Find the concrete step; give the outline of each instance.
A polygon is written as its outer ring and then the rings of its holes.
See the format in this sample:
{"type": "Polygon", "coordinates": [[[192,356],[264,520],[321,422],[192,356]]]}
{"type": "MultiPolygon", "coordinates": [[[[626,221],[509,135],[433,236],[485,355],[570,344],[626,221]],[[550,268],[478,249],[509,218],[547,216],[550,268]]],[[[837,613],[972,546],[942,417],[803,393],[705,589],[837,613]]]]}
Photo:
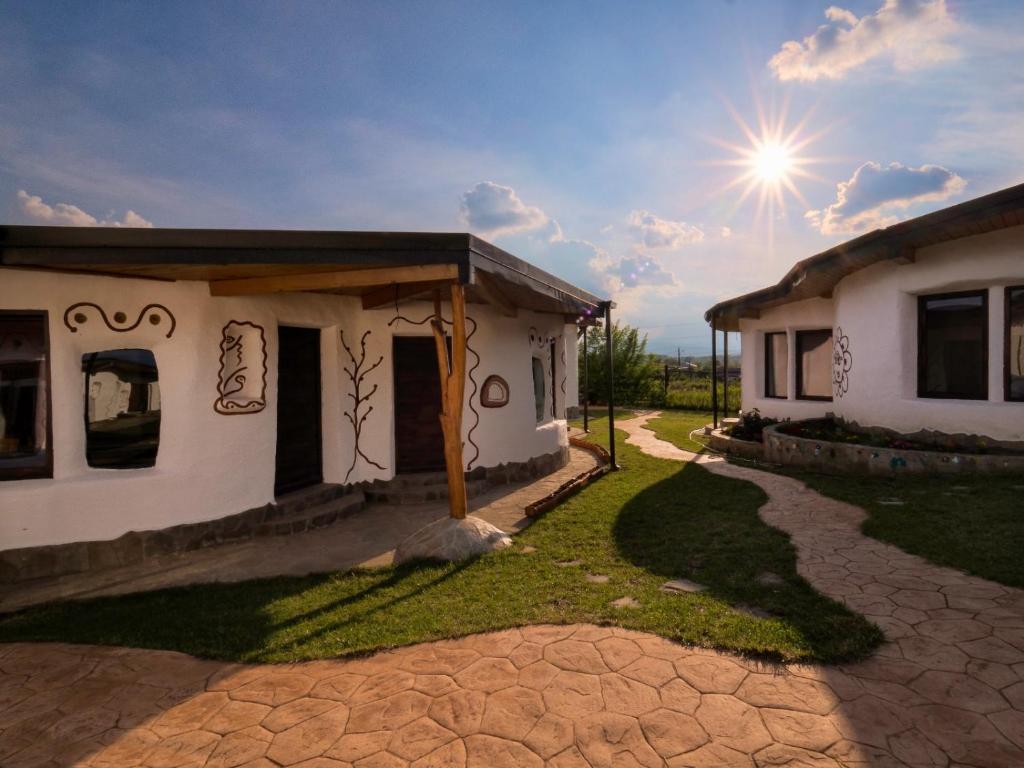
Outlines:
{"type": "Polygon", "coordinates": [[[362,490],[353,490],[325,498],[323,493],[308,494],[303,500],[319,499],[319,503],[300,503],[281,514],[268,515],[266,520],[255,528],[255,536],[259,537],[288,535],[305,531],[329,526],[358,512],[364,508],[366,503],[366,497],[362,490]]]}
{"type": "MultiPolygon", "coordinates": [[[[366,490],[367,500],[371,502],[405,505],[410,504],[418,504],[449,499],[447,480],[445,473],[416,473],[396,476],[393,480],[375,484],[366,490]]],[[[472,499],[484,492],[488,487],[485,479],[466,479],[467,498],[472,499]]]]}
{"type": "Polygon", "coordinates": [[[352,490],[348,487],[335,484],[322,483],[282,495],[275,500],[272,511],[268,514],[268,518],[284,517],[293,515],[309,508],[321,505],[342,497],[352,490]]]}

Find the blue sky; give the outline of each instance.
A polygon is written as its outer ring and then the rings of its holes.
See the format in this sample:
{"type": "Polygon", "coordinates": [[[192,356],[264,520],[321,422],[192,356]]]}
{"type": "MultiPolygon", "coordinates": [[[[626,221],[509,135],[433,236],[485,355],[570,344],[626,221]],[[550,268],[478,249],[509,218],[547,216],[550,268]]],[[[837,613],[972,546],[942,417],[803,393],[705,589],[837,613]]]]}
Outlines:
{"type": "Polygon", "coordinates": [[[617,300],[620,317],[647,330],[656,351],[703,352],[709,342],[701,314],[714,301],[774,282],[793,262],[866,230],[1024,181],[1024,3],[981,0],[874,0],[829,7],[827,2],[495,3],[478,2],[285,3],[0,3],[0,214],[8,223],[472,231],[561,276],[617,300]],[[758,105],[773,126],[784,112],[789,129],[806,119],[794,142],[795,169],[814,176],[792,176],[800,198],[781,186],[784,205],[758,206],[763,183],[728,185],[750,170],[736,149],[751,146],[736,117],[759,134],[758,105]]]}

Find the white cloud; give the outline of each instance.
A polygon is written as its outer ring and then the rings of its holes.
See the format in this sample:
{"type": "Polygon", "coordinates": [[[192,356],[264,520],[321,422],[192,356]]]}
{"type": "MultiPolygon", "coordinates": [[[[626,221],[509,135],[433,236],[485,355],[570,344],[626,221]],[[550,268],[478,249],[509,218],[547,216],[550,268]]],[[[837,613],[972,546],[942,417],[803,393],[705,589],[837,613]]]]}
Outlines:
{"type": "Polygon", "coordinates": [[[901,213],[914,204],[944,200],[962,191],[967,183],[964,179],[949,169],[936,165],[923,165],[917,168],[909,167],[895,162],[884,167],[874,162],[867,162],[860,166],[849,180],[838,184],[836,202],[821,210],[806,211],[805,216],[822,234],[847,234],[891,225],[906,217],[901,213]]]}
{"type": "Polygon", "coordinates": [[[557,223],[549,217],[538,207],[528,206],[519,198],[514,189],[488,181],[478,183],[462,195],[460,211],[463,220],[472,231],[492,237],[523,232],[533,232],[545,229],[551,239],[560,239],[561,233],[557,223]]]}
{"type": "Polygon", "coordinates": [[[647,285],[654,286],[671,286],[676,284],[676,277],[669,271],[654,257],[639,254],[624,256],[616,261],[607,263],[604,267],[605,282],[609,292],[616,293],[623,289],[647,285]]]}
{"type": "Polygon", "coordinates": [[[644,247],[653,249],[668,248],[678,248],[686,244],[701,241],[704,237],[704,232],[700,228],[681,221],[673,221],[664,219],[646,210],[633,210],[629,217],[629,227],[632,234],[644,247]]]}
{"type": "Polygon", "coordinates": [[[24,190],[19,190],[17,196],[22,210],[27,216],[40,223],[52,225],[92,227],[118,227],[151,228],[153,224],[132,210],[128,210],[120,220],[114,219],[100,220],[75,205],[66,203],[58,203],[52,206],[44,202],[41,197],[29,194],[24,190]]]}
{"type": "Polygon", "coordinates": [[[837,79],[872,60],[886,58],[899,70],[915,69],[955,57],[957,51],[944,41],[957,28],[957,24],[948,11],[945,0],[885,0],[881,8],[874,13],[858,18],[848,10],[834,6],[828,7],[824,13],[829,22],[822,25],[811,35],[800,41],[789,41],[770,59],[768,66],[779,80],[815,81],[819,79],[837,79]]]}

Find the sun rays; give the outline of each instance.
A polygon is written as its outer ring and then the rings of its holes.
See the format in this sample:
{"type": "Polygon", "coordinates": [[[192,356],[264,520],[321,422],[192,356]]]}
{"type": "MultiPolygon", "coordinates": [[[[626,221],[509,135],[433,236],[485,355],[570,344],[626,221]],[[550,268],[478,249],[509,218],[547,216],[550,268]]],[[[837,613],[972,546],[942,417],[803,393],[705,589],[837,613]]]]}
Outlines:
{"type": "Polygon", "coordinates": [[[826,132],[827,128],[812,133],[807,130],[807,123],[813,111],[809,111],[794,126],[787,125],[787,105],[783,105],[776,115],[767,113],[760,101],[755,99],[757,115],[756,128],[749,125],[731,105],[726,105],[732,118],[743,135],[745,143],[732,143],[715,137],[709,140],[732,153],[731,157],[710,161],[711,164],[731,166],[739,169],[738,174],[720,189],[720,193],[738,189],[739,193],[732,209],[733,214],[756,192],[757,205],[755,222],[767,217],[770,228],[777,217],[785,216],[787,197],[791,196],[806,208],[810,206],[796,183],[801,179],[826,180],[809,171],[808,166],[823,162],[825,158],[806,155],[806,149],[826,132]]]}

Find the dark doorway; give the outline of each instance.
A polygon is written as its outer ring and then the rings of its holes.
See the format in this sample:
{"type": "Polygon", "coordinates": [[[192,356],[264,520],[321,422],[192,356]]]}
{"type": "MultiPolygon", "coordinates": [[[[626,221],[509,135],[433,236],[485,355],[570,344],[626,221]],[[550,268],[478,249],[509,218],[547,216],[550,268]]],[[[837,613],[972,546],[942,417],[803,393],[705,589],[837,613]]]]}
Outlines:
{"type": "Polygon", "coordinates": [[[278,326],[278,362],[277,439],[275,496],[322,482],[321,391],[320,330],[285,326],[278,326]]]}
{"type": "Polygon", "coordinates": [[[445,469],[443,435],[440,424],[441,398],[439,374],[435,342],[432,337],[393,337],[395,403],[396,471],[400,473],[436,471],[445,469]]]}

